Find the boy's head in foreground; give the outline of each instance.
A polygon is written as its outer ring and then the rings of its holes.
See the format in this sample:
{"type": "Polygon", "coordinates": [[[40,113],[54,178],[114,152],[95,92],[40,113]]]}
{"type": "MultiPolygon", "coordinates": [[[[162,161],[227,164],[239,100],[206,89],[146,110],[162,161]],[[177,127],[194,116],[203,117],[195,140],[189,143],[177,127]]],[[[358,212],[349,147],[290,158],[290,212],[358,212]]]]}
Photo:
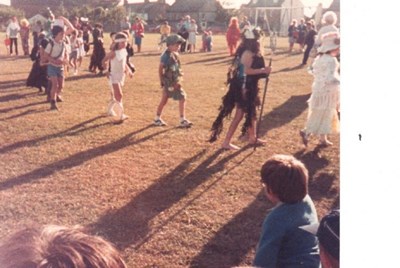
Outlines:
{"type": "Polygon", "coordinates": [[[121,258],[118,251],[108,242],[101,237],[89,235],[82,232],[77,228],[70,228],[52,225],[47,225],[39,228],[27,228],[15,233],[0,245],[0,267],[5,268],[127,268],[124,262],[121,258]]]}
{"type": "Polygon", "coordinates": [[[308,193],[308,171],[302,162],[289,155],[274,155],[265,162],[261,170],[261,181],[264,187],[267,198],[274,203],[282,202],[284,203],[293,204],[302,201],[308,193]]]}

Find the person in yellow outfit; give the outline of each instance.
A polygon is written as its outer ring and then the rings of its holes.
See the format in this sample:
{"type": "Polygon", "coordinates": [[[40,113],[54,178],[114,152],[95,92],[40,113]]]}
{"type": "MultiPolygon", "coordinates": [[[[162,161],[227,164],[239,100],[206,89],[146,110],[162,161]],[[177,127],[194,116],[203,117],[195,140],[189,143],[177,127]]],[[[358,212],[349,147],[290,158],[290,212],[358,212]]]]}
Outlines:
{"type": "Polygon", "coordinates": [[[171,28],[168,22],[169,21],[164,21],[160,27],[160,32],[161,38],[160,36],[159,50],[162,50],[164,45],[165,41],[164,41],[166,37],[170,35],[171,32],[171,28]]]}

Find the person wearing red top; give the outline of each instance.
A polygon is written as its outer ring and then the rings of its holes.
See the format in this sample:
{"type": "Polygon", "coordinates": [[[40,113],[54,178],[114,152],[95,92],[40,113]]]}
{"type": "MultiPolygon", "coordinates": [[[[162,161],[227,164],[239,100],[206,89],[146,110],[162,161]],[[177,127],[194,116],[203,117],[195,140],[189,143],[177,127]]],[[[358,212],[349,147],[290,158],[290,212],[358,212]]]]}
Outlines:
{"type": "Polygon", "coordinates": [[[240,40],[241,36],[241,35],[239,27],[238,20],[236,17],[232,17],[226,33],[226,38],[230,54],[232,56],[235,54],[238,42],[240,40]]]}
{"type": "Polygon", "coordinates": [[[136,17],[135,22],[132,26],[133,36],[134,34],[135,43],[137,46],[137,52],[139,52],[141,51],[141,47],[142,39],[144,36],[144,26],[140,18],[136,17]]]}

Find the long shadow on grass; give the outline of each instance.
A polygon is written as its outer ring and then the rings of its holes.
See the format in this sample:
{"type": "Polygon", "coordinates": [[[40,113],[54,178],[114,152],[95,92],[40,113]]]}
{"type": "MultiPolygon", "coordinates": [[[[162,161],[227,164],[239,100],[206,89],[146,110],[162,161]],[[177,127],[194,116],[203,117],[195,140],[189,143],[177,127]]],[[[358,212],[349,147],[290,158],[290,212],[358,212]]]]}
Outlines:
{"type": "Polygon", "coordinates": [[[0,109],[0,113],[7,113],[14,110],[21,109],[29,107],[38,105],[47,103],[47,101],[43,100],[45,101],[40,101],[36,102],[23,105],[11,107],[3,109],[0,109]]]}
{"type": "Polygon", "coordinates": [[[15,87],[21,87],[26,85],[26,79],[17,79],[19,80],[4,81],[0,82],[0,89],[7,89],[15,87]]]}
{"type": "MultiPolygon", "coordinates": [[[[248,253],[256,247],[261,229],[261,225],[268,209],[272,207],[271,203],[267,201],[262,191],[261,191],[253,202],[240,213],[237,215],[215,234],[213,238],[204,246],[202,250],[190,263],[190,267],[217,267],[230,267],[237,266],[243,263],[244,259],[248,253]]],[[[318,157],[318,154],[314,151],[304,153],[303,150],[296,153],[294,156],[303,161],[309,170],[310,176],[310,194],[315,201],[325,198],[335,198],[336,192],[329,189],[336,176],[323,173],[317,177],[313,178],[317,171],[325,167],[330,163],[327,159],[318,157]]],[[[334,206],[338,204],[339,200],[336,200],[334,206]]]]}
{"type": "Polygon", "coordinates": [[[105,125],[109,125],[110,123],[99,124],[91,126],[87,126],[87,124],[91,123],[101,118],[104,118],[104,116],[97,116],[95,117],[80,123],[72,127],[61,132],[45,136],[40,137],[35,139],[20,141],[0,148],[0,154],[4,154],[17,149],[24,147],[30,147],[37,146],[39,142],[47,141],[51,139],[77,135],[85,131],[92,129],[98,128],[105,125]]]}
{"type": "Polygon", "coordinates": [[[232,57],[228,55],[224,56],[222,56],[210,58],[206,58],[199,60],[188,62],[185,64],[188,65],[200,63],[210,63],[206,65],[212,65],[212,62],[214,62],[214,64],[219,63],[218,61],[221,60],[226,60],[227,62],[232,61],[232,57]]]}
{"type": "Polygon", "coordinates": [[[16,115],[10,116],[6,118],[2,119],[0,119],[0,121],[3,121],[13,119],[27,115],[29,115],[41,113],[48,111],[47,109],[37,110],[30,109],[26,111],[18,114],[16,115]]]}
{"type": "Polygon", "coordinates": [[[55,162],[22,175],[15,177],[6,179],[6,180],[0,183],[0,191],[1,191],[20,185],[36,181],[43,178],[50,176],[55,173],[75,167],[81,165],[86,162],[90,160],[104,155],[109,154],[122,149],[128,146],[136,145],[140,143],[144,142],[156,136],[169,131],[170,129],[163,130],[147,136],[137,140],[131,138],[153,126],[151,125],[145,127],[134,132],[128,134],[116,141],[105,145],[82,152],[80,152],[64,159],[55,162]]]}
{"type": "Polygon", "coordinates": [[[1,96],[0,98],[0,102],[7,102],[22,99],[28,96],[35,95],[36,97],[37,93],[35,92],[30,92],[28,93],[23,94],[19,93],[15,93],[7,95],[1,96]]]}
{"type": "MultiPolygon", "coordinates": [[[[278,128],[290,122],[300,115],[307,107],[307,101],[310,95],[311,94],[302,95],[292,96],[279,106],[275,108],[270,112],[262,117],[262,120],[260,125],[259,136],[261,137],[265,135],[269,131],[275,128],[278,128]]],[[[268,105],[268,91],[267,94],[265,105],[268,105]]]]}
{"type": "Polygon", "coordinates": [[[305,65],[300,64],[298,65],[293,67],[289,67],[281,69],[276,71],[272,71],[271,74],[274,74],[284,72],[288,72],[297,70],[305,68],[305,65]]]}
{"type": "Polygon", "coordinates": [[[168,209],[185,197],[193,190],[206,180],[211,178],[212,175],[223,171],[225,164],[246,150],[251,147],[245,147],[223,158],[217,162],[213,163],[221,153],[222,149],[217,151],[201,163],[192,171],[186,174],[186,170],[190,167],[206,154],[206,150],[203,150],[179,164],[176,168],[169,173],[161,177],[146,190],[141,193],[124,206],[103,216],[95,223],[89,227],[94,229],[95,232],[101,234],[114,243],[120,248],[123,249],[133,245],[136,250],[144,244],[156,233],[165,226],[184,209],[180,210],[157,227],[150,228],[149,225],[154,218],[168,209]]]}
{"type": "Polygon", "coordinates": [[[258,241],[262,223],[268,209],[272,207],[272,204],[266,200],[264,193],[261,191],[250,205],[245,208],[217,232],[212,239],[210,239],[197,256],[192,259],[189,267],[217,267],[226,268],[240,265],[247,254],[253,249],[255,249],[258,241]]]}

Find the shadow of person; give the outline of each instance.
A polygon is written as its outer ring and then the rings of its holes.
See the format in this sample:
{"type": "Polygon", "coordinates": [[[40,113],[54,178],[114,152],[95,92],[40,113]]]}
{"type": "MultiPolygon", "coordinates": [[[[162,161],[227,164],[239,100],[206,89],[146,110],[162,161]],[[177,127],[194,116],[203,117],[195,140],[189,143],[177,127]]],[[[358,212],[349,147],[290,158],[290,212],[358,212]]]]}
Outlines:
{"type": "Polygon", "coordinates": [[[228,155],[215,163],[214,162],[221,154],[223,150],[218,150],[204,160],[201,160],[206,156],[207,150],[203,149],[177,166],[169,173],[161,177],[154,183],[144,191],[139,194],[124,206],[108,213],[102,216],[97,222],[87,226],[111,241],[121,249],[127,248],[132,245],[136,249],[138,249],[172,220],[178,213],[175,214],[159,224],[159,227],[155,226],[150,227],[151,222],[154,218],[168,209],[178,202],[206,180],[210,178],[213,174],[223,171],[226,163],[247,149],[242,149],[228,155]],[[187,172],[190,167],[195,165],[201,161],[193,171],[187,172]]]}
{"type": "Polygon", "coordinates": [[[244,262],[251,263],[252,260],[244,260],[250,251],[256,248],[261,230],[261,225],[266,215],[265,212],[273,206],[269,201],[267,202],[263,191],[260,191],[253,202],[252,202],[218,231],[203,247],[200,253],[192,259],[189,267],[216,267],[216,264],[220,264],[223,263],[225,265],[218,265],[218,267],[233,267],[239,265],[244,262]]]}

